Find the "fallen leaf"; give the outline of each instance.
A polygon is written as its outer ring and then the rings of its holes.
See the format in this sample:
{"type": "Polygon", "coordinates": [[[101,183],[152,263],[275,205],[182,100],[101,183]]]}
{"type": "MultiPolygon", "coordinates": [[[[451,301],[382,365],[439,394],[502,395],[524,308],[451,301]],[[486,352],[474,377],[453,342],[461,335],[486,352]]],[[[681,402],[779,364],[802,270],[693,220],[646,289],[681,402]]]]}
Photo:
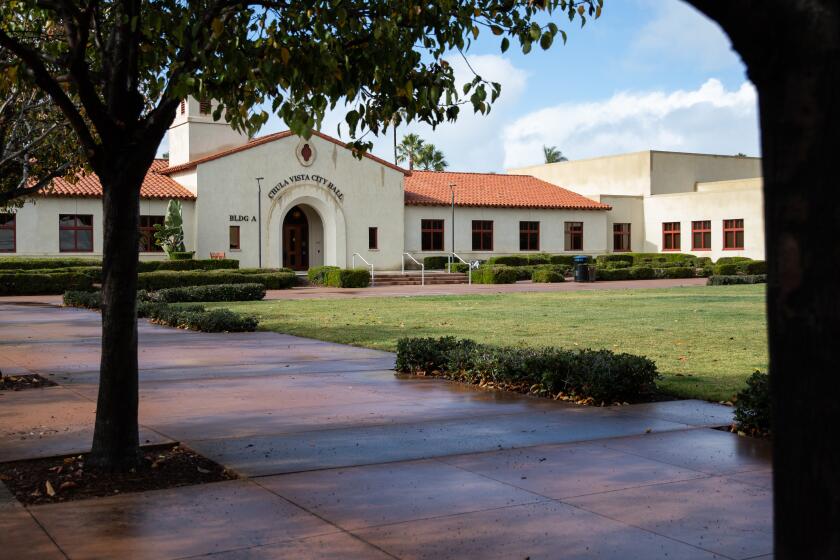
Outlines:
{"type": "Polygon", "coordinates": [[[52,497],[55,496],[56,492],[51,483],[48,479],[45,483],[45,490],[48,496],[52,497]]]}

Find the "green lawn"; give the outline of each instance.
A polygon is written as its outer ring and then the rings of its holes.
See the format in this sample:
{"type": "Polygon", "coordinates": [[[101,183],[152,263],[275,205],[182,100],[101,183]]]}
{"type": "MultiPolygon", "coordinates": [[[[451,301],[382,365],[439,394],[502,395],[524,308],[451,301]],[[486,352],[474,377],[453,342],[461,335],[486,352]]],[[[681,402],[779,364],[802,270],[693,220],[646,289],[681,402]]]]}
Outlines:
{"type": "Polygon", "coordinates": [[[768,360],[763,285],[733,286],[456,296],[332,299],[214,304],[259,316],[262,329],[391,351],[400,337],[455,335],[491,344],[603,348],[648,356],[655,360],[664,378],[660,384],[664,391],[677,395],[718,401],[728,399],[742,387],[747,376],[756,368],[766,370],[768,360]]]}

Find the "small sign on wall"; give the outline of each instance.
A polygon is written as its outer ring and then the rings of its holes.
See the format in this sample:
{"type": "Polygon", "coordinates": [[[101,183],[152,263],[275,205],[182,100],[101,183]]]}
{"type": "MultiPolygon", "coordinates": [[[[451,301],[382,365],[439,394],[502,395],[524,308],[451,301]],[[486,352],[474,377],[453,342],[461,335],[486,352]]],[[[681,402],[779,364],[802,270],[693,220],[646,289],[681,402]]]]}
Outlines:
{"type": "Polygon", "coordinates": [[[241,215],[229,215],[229,222],[255,222],[257,221],[255,216],[241,215]]]}

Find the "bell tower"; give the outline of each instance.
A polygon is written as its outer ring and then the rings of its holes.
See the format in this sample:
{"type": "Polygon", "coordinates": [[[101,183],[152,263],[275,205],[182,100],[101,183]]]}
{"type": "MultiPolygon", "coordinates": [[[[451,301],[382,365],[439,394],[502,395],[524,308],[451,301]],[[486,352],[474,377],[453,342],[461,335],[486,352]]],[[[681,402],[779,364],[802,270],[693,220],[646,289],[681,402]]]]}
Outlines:
{"type": "Polygon", "coordinates": [[[200,101],[191,97],[182,100],[176,111],[176,116],[169,130],[169,164],[173,166],[189,162],[209,154],[246,144],[249,140],[248,136],[235,130],[223,118],[214,122],[212,114],[217,105],[214,101],[200,101]]]}

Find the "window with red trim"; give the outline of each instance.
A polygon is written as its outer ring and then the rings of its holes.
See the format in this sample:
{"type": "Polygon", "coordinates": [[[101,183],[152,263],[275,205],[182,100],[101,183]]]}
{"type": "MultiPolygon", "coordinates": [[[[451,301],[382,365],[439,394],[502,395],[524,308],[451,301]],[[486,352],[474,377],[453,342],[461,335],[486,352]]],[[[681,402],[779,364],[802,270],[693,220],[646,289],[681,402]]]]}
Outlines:
{"type": "Polygon", "coordinates": [[[538,251],[540,244],[540,222],[536,221],[520,221],[520,251],[538,251]]]}
{"type": "Polygon", "coordinates": [[[240,230],[240,226],[229,226],[229,250],[241,250],[240,230]]]}
{"type": "Polygon", "coordinates": [[[724,242],[723,246],[724,250],[740,250],[744,249],[744,219],[731,219],[723,221],[723,234],[724,242]]]}
{"type": "Polygon", "coordinates": [[[430,219],[423,219],[421,222],[421,250],[426,251],[444,251],[444,220],[430,219]]]}
{"type": "Polygon", "coordinates": [[[493,251],[493,221],[483,220],[472,220],[472,251],[493,251]]]}
{"type": "Polygon", "coordinates": [[[12,253],[16,251],[16,214],[10,213],[0,213],[0,253],[12,253]]]}
{"type": "Polygon", "coordinates": [[[145,215],[141,215],[139,225],[139,252],[162,252],[163,248],[156,244],[154,236],[155,232],[155,225],[159,225],[163,226],[164,222],[164,216],[145,215]]]}
{"type": "Polygon", "coordinates": [[[369,250],[378,250],[378,227],[369,227],[369,250]]]}
{"type": "Polygon", "coordinates": [[[692,221],[692,250],[698,251],[701,250],[711,250],[711,221],[707,220],[700,221],[692,221]]]}
{"type": "Polygon", "coordinates": [[[613,223],[613,252],[627,252],[631,251],[631,223],[613,223]]]}
{"type": "Polygon", "coordinates": [[[81,215],[59,214],[59,248],[60,252],[93,252],[93,215],[81,215]]]}
{"type": "Polygon", "coordinates": [[[663,225],[663,251],[678,251],[681,249],[680,226],[680,222],[665,222],[663,225]]]}
{"type": "Polygon", "coordinates": [[[564,231],[564,251],[583,251],[583,222],[565,222],[564,231]]]}

